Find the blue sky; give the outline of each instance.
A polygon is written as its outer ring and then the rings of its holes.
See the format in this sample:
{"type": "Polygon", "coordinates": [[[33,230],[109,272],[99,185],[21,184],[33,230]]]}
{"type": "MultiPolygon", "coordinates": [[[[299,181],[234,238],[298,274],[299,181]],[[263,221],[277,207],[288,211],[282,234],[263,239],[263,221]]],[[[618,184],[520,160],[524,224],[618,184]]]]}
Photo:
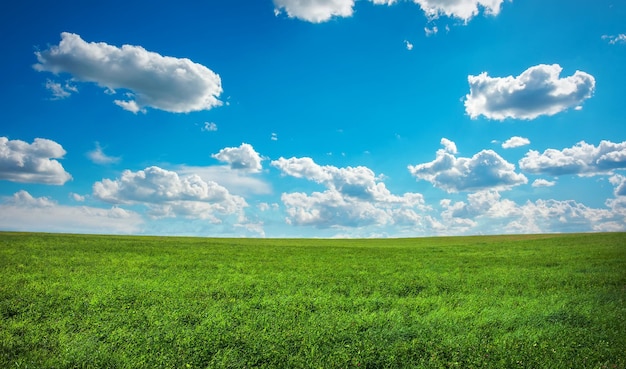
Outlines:
{"type": "Polygon", "coordinates": [[[626,117],[623,104],[626,93],[626,3],[620,1],[454,0],[267,0],[148,2],[109,1],[98,5],[80,1],[24,1],[1,5],[0,28],[5,51],[0,59],[0,230],[247,237],[404,237],[441,235],[605,231],[626,231],[626,117]]]}

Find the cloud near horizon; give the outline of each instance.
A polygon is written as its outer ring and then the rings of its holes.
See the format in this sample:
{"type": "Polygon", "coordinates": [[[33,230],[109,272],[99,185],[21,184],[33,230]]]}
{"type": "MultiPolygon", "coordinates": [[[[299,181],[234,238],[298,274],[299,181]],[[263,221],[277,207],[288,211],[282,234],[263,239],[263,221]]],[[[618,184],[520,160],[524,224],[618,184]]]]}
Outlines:
{"type": "MultiPolygon", "coordinates": [[[[188,59],[171,57],[148,51],[140,46],[124,45],[120,48],[101,42],[86,42],[78,34],[62,32],[60,43],[45,50],[36,52],[38,63],[33,66],[35,70],[57,74],[66,73],[72,75],[74,81],[92,82],[111,91],[119,89],[131,91],[126,96],[131,99],[113,101],[119,106],[134,113],[144,112],[147,107],[178,113],[207,110],[223,104],[218,98],[222,92],[221,80],[218,75],[206,67],[188,59]]],[[[66,97],[57,85],[49,85],[53,92],[66,97]]]]}
{"type": "Polygon", "coordinates": [[[559,64],[548,65],[542,64],[529,68],[517,77],[490,77],[485,71],[479,75],[469,75],[468,80],[470,87],[470,93],[466,95],[465,104],[466,113],[473,119],[483,116],[490,119],[503,121],[508,118],[514,119],[531,120],[543,115],[551,116],[571,108],[579,107],[587,99],[591,97],[595,89],[595,78],[589,74],[581,71],[576,71],[573,76],[559,78],[562,68],[559,64]]]}
{"type": "Polygon", "coordinates": [[[471,191],[478,191],[488,189],[506,190],[518,185],[528,183],[527,179],[523,174],[515,172],[515,165],[509,163],[492,150],[483,150],[469,158],[455,156],[457,152],[456,145],[450,140],[443,138],[440,143],[445,147],[437,151],[435,161],[416,165],[409,165],[408,170],[416,179],[431,182],[435,187],[440,188],[448,192],[471,191]]]}
{"type": "Polygon", "coordinates": [[[34,197],[26,191],[21,190],[0,203],[0,223],[5,230],[24,231],[87,233],[97,234],[106,233],[133,234],[139,232],[143,221],[142,217],[137,213],[114,206],[108,209],[83,206],[70,206],[60,205],[46,197],[34,197]]]}
{"type": "Polygon", "coordinates": [[[6,137],[0,137],[0,180],[6,180],[15,182],[30,183],[36,183],[54,185],[62,185],[73,178],[63,167],[60,162],[53,159],[62,159],[66,153],[62,146],[54,141],[47,139],[39,138],[35,138],[32,144],[19,140],[10,140],[6,137]]]}
{"type": "Polygon", "coordinates": [[[320,166],[309,157],[286,159],[282,157],[270,164],[279,169],[282,174],[315,182],[326,187],[325,191],[308,194],[300,192],[282,194],[281,199],[287,209],[287,219],[288,224],[314,226],[319,228],[342,227],[360,227],[370,225],[390,225],[423,226],[428,223],[428,219],[420,214],[425,208],[423,196],[417,193],[406,193],[401,196],[392,194],[386,187],[381,178],[368,168],[363,166],[340,168],[328,165],[320,166]]]}
{"type": "Polygon", "coordinates": [[[442,211],[442,223],[448,228],[446,233],[454,233],[463,234],[468,232],[475,233],[482,230],[492,234],[494,229],[504,233],[538,233],[571,232],[626,231],[626,225],[623,221],[626,211],[626,203],[618,202],[619,198],[607,201],[608,208],[600,209],[590,207],[572,200],[546,200],[540,199],[533,202],[528,201],[520,205],[508,199],[502,199],[500,194],[496,191],[489,190],[468,194],[467,201],[453,202],[449,199],[441,201],[442,211]]]}
{"type": "Polygon", "coordinates": [[[127,170],[123,172],[120,178],[112,180],[106,178],[93,184],[93,194],[95,198],[113,204],[142,204],[149,208],[148,214],[154,218],[172,218],[181,217],[193,219],[205,219],[216,224],[221,223],[227,216],[236,215],[241,219],[243,215],[243,209],[248,206],[243,197],[230,194],[227,189],[212,181],[204,181],[197,175],[188,175],[182,178],[175,172],[152,166],[140,171],[134,172],[127,170]]]}
{"type": "Polygon", "coordinates": [[[555,176],[571,174],[586,175],[605,174],[617,169],[626,169],[626,141],[619,143],[614,143],[603,139],[597,147],[582,141],[570,148],[566,148],[562,150],[548,149],[541,154],[537,151],[531,149],[519,162],[520,168],[525,172],[537,174],[547,174],[555,176]]]}

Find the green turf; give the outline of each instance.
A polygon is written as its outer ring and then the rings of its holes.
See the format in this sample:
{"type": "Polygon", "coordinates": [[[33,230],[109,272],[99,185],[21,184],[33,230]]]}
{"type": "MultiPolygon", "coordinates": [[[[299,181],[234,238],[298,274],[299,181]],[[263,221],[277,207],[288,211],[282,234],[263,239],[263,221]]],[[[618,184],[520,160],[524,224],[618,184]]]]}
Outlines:
{"type": "Polygon", "coordinates": [[[450,368],[626,368],[626,237],[625,233],[369,240],[258,239],[221,239],[0,233],[0,368],[450,368]]]}

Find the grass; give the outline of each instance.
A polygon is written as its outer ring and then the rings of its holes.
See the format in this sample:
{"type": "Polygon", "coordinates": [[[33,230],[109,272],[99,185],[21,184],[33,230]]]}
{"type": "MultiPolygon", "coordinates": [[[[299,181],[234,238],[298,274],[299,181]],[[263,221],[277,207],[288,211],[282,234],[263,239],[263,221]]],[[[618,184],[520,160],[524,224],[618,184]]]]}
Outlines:
{"type": "Polygon", "coordinates": [[[626,368],[626,237],[625,233],[369,240],[259,239],[223,239],[0,233],[0,368],[584,368],[626,368]]]}

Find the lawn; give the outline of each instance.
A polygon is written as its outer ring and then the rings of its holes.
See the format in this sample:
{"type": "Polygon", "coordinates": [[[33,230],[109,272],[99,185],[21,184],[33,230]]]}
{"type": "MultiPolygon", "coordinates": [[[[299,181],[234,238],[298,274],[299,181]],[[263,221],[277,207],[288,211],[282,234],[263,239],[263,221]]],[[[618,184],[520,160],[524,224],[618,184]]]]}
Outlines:
{"type": "Polygon", "coordinates": [[[349,240],[305,239],[239,239],[74,235],[0,232],[0,368],[617,368],[626,368],[626,233],[349,240]]]}

